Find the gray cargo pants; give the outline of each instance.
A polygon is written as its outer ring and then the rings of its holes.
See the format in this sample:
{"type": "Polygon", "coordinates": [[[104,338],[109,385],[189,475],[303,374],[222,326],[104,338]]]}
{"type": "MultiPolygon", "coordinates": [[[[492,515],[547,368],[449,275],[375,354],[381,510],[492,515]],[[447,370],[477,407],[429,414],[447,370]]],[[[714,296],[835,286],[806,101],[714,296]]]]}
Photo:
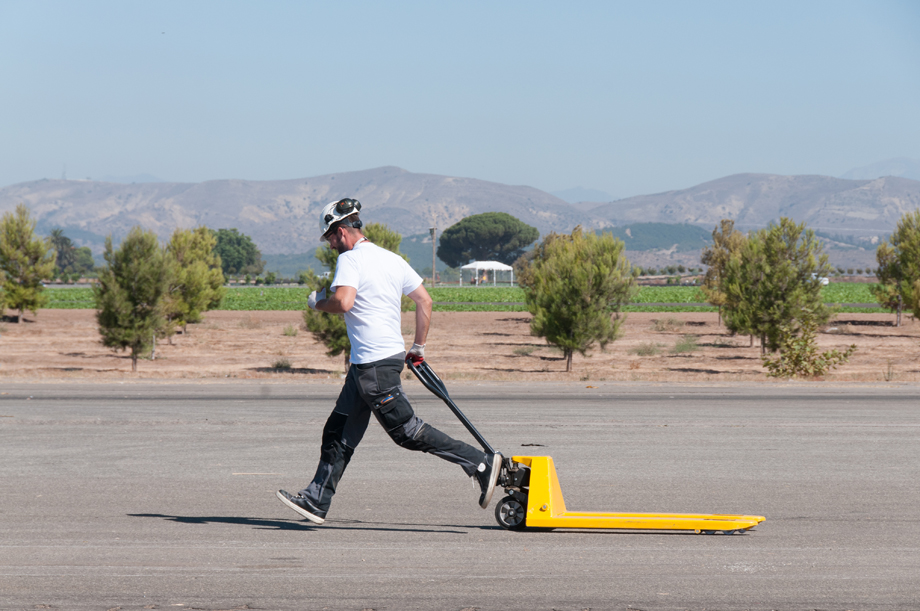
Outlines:
{"type": "Polygon", "coordinates": [[[351,364],[344,386],[326,423],[323,432],[320,461],[312,482],[299,493],[305,497],[316,507],[324,512],[328,510],[337,485],[366,430],[371,412],[397,445],[412,450],[426,452],[459,465],[468,476],[472,476],[486,459],[486,453],[465,443],[454,439],[425,423],[416,416],[401,386],[400,374],[404,366],[404,352],[382,360],[365,364],[351,364]]]}

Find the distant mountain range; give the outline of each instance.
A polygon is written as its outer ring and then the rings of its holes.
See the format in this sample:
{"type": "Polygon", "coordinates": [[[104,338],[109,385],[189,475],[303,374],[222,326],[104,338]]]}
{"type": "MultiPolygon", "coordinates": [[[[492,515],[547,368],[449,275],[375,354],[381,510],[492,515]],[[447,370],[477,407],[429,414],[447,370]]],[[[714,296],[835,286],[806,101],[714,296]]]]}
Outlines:
{"type": "Polygon", "coordinates": [[[854,180],[821,176],[784,176],[764,174],[738,174],[685,189],[606,202],[580,202],[573,205],[551,194],[526,186],[513,186],[473,179],[413,173],[392,166],[375,169],[280,181],[219,180],[200,183],[155,182],[128,184],[81,180],[44,180],[22,183],[0,189],[0,213],[11,210],[22,201],[29,206],[43,234],[58,226],[79,244],[99,250],[107,234],[118,240],[135,224],[153,230],[165,241],[176,227],[204,225],[214,228],[235,228],[253,237],[264,254],[291,254],[311,252],[319,243],[318,214],[325,203],[345,196],[357,197],[363,204],[362,217],[371,222],[383,222],[408,237],[426,233],[436,223],[439,233],[465,216],[490,211],[507,212],[545,233],[569,231],[577,225],[592,230],[644,223],[688,224],[711,232],[721,218],[732,218],[742,231],[762,227],[784,215],[827,234],[874,241],[890,233],[901,214],[920,208],[920,181],[897,177],[854,180]]]}
{"type": "Polygon", "coordinates": [[[292,180],[270,181],[220,180],[200,183],[171,183],[167,182],[124,184],[91,181],[45,180],[16,184],[0,190],[0,212],[11,210],[21,201],[29,205],[41,228],[62,227],[71,235],[76,229],[82,242],[99,244],[108,233],[118,239],[136,224],[154,231],[165,240],[175,228],[205,225],[214,228],[236,228],[252,237],[265,253],[297,253],[311,251],[319,242],[319,214],[324,204],[345,197],[355,197],[363,203],[362,217],[369,222],[383,222],[406,236],[426,232],[433,224],[443,229],[470,215],[490,211],[507,212],[545,232],[566,231],[578,224],[591,225],[591,219],[559,198],[531,187],[506,185],[473,179],[411,173],[396,166],[292,180]]]}
{"type": "Polygon", "coordinates": [[[901,216],[920,207],[920,182],[903,178],[888,177],[871,180],[851,180],[822,176],[787,176],[763,174],[737,174],[682,190],[633,197],[592,207],[586,211],[595,221],[621,225],[638,222],[688,223],[712,229],[722,217],[734,219],[739,229],[748,230],[762,227],[781,217],[790,217],[799,222],[805,222],[813,229],[832,234],[870,238],[889,234],[901,216]]]}
{"type": "Polygon", "coordinates": [[[889,176],[900,177],[915,180],[920,180],[920,161],[902,157],[887,160],[852,169],[842,175],[841,178],[848,179],[871,179],[889,176]]]}
{"type": "Polygon", "coordinates": [[[618,199],[603,191],[578,187],[552,192],[553,195],[571,204],[575,204],[581,202],[603,202],[618,199]]]}

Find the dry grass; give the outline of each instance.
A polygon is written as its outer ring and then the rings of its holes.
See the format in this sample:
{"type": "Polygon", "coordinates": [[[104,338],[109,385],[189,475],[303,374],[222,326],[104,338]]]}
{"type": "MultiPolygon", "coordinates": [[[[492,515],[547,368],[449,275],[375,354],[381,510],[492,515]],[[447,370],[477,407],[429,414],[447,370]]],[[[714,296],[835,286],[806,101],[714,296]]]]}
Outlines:
{"type": "Polygon", "coordinates": [[[628,353],[643,357],[654,356],[660,354],[662,345],[654,342],[644,342],[628,350],[628,353]]]}
{"type": "Polygon", "coordinates": [[[671,354],[681,354],[693,352],[698,349],[698,345],[696,336],[689,334],[684,334],[671,350],[671,354]]]}
{"type": "Polygon", "coordinates": [[[242,329],[248,329],[252,330],[257,329],[261,329],[262,325],[261,321],[252,318],[251,314],[245,313],[239,321],[238,326],[242,329]]]}
{"type": "Polygon", "coordinates": [[[653,328],[655,332],[672,332],[681,330],[685,326],[686,321],[673,317],[669,317],[665,319],[657,319],[653,320],[653,328]]]}

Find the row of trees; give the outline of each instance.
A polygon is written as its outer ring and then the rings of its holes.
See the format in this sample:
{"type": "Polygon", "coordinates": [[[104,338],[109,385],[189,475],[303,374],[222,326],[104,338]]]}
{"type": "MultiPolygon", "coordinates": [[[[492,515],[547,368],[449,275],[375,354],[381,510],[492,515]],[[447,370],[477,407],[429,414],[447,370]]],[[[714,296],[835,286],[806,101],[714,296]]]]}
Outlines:
{"type": "MultiPolygon", "coordinates": [[[[821,295],[822,279],[833,271],[814,232],[784,217],[777,224],[745,235],[735,229],[732,220],[723,220],[713,233],[713,246],[703,252],[702,263],[708,267],[703,288],[709,302],[719,307],[719,314],[731,332],[760,337],[763,362],[770,375],[783,377],[820,375],[848,360],[857,346],[852,345],[843,350],[818,351],[815,340],[818,327],[828,321],[835,311],[824,303],[821,295]]],[[[570,235],[549,234],[531,253],[521,258],[515,266],[532,317],[531,332],[563,350],[569,372],[574,351],[583,355],[596,344],[602,349],[616,339],[623,319],[620,313],[633,296],[637,272],[623,256],[624,243],[608,234],[584,233],[579,227],[570,235]]],[[[920,221],[919,212],[901,222],[888,247],[879,249],[880,282],[878,291],[888,290],[914,305],[920,300],[920,221]]]]}
{"type": "MultiPolygon", "coordinates": [[[[170,337],[177,327],[199,320],[201,312],[216,306],[223,294],[224,270],[260,274],[265,264],[258,249],[249,237],[233,229],[210,230],[204,226],[191,230],[176,230],[168,243],[156,257],[144,256],[146,274],[154,267],[165,269],[168,286],[161,301],[155,304],[145,298],[143,302],[163,315],[163,324],[156,323],[160,337],[170,337]],[[220,254],[225,252],[229,262],[225,265],[220,254]]],[[[47,299],[43,291],[43,282],[59,276],[86,274],[95,270],[92,254],[88,247],[77,247],[62,229],[54,229],[48,238],[40,238],[35,234],[36,221],[32,219],[28,207],[21,204],[0,219],[0,316],[6,307],[18,310],[17,320],[21,322],[23,313],[29,311],[35,313],[46,304],[47,299]]],[[[111,237],[107,238],[105,254],[107,265],[99,274],[100,286],[105,288],[107,300],[114,299],[113,273],[119,274],[122,268],[138,271],[136,257],[158,243],[154,234],[134,228],[116,251],[113,247],[111,237]]],[[[150,275],[135,278],[135,286],[154,280],[150,275]]],[[[276,275],[270,272],[265,281],[274,282],[276,275]]]]}
{"type": "MultiPolygon", "coordinates": [[[[824,305],[820,297],[820,278],[851,271],[829,266],[821,243],[812,232],[788,219],[781,219],[780,224],[745,235],[735,230],[732,220],[723,220],[713,233],[713,246],[703,251],[702,262],[709,267],[705,276],[703,290],[709,302],[720,308],[720,315],[725,311],[727,324],[731,330],[762,336],[764,348],[776,349],[781,326],[779,321],[796,321],[802,319],[801,312],[809,312],[807,319],[818,325],[828,321],[833,311],[824,305]]],[[[904,308],[920,318],[920,209],[903,215],[890,237],[878,246],[876,256],[878,267],[874,272],[879,282],[869,286],[880,306],[896,313],[899,327],[904,308]]]]}
{"type": "MultiPolygon", "coordinates": [[[[723,220],[713,233],[713,246],[703,252],[702,263],[708,267],[703,288],[709,302],[719,307],[719,314],[731,332],[760,338],[763,361],[771,376],[818,376],[846,361],[856,349],[855,344],[843,350],[818,351],[815,340],[818,327],[828,321],[835,312],[823,302],[821,293],[822,279],[834,271],[813,231],[784,217],[777,224],[745,235],[734,229],[733,220],[723,220]]],[[[608,234],[585,234],[579,227],[570,235],[550,234],[515,266],[532,318],[530,331],[562,349],[570,372],[573,352],[584,354],[596,344],[602,349],[617,337],[622,318],[620,312],[633,296],[637,272],[623,256],[624,243],[608,234]]],[[[909,242],[899,230],[892,239],[892,248],[879,250],[880,269],[886,269],[882,261],[901,261],[899,278],[887,284],[880,275],[880,286],[896,292],[904,299],[920,300],[920,279],[904,272],[908,259],[920,267],[920,239],[909,242]]],[[[920,211],[911,219],[920,234],[920,211]]]]}
{"type": "Polygon", "coordinates": [[[650,267],[645,268],[637,266],[634,268],[639,276],[672,275],[676,274],[693,273],[701,272],[703,268],[687,267],[683,265],[670,265],[660,267],[662,268],[650,267]]]}
{"type": "MultiPolygon", "coordinates": [[[[702,263],[707,266],[703,289],[709,302],[719,307],[720,318],[733,333],[759,337],[765,366],[775,375],[819,375],[847,359],[855,348],[818,353],[815,347],[815,330],[834,314],[821,298],[821,278],[833,274],[821,242],[803,225],[783,217],[777,224],[745,235],[734,229],[733,221],[723,220],[713,233],[713,245],[703,252],[702,263]]],[[[616,339],[622,320],[621,311],[634,294],[638,271],[623,257],[624,243],[608,234],[586,233],[577,227],[571,234],[550,234],[530,252],[522,254],[533,239],[529,227],[502,212],[468,218],[445,231],[439,251],[459,265],[471,259],[516,257],[517,274],[533,318],[530,330],[563,350],[569,372],[574,352],[584,354],[596,344],[602,349],[616,339]],[[476,235],[488,235],[497,242],[510,242],[507,247],[474,245],[476,235]]],[[[117,249],[106,240],[105,261],[96,293],[100,329],[105,346],[131,351],[133,370],[138,357],[154,347],[157,338],[170,338],[177,328],[200,320],[201,313],[218,305],[223,295],[224,269],[256,271],[263,262],[252,241],[235,230],[213,231],[203,227],[175,232],[167,245],[161,246],[154,234],[135,227],[117,249]],[[228,252],[233,261],[228,269],[218,252],[228,252]]],[[[0,271],[5,302],[33,310],[42,305],[41,281],[72,247],[55,234],[50,241],[34,238],[34,223],[23,205],[3,217],[0,229],[0,271]]],[[[920,213],[902,217],[895,234],[877,250],[879,284],[873,288],[881,304],[891,308],[907,307],[920,314],[920,213]]],[[[309,310],[304,313],[305,325],[333,356],[350,352],[343,318],[309,310]]],[[[321,276],[306,271],[300,280],[314,289],[328,288],[339,254],[327,246],[316,253],[331,275],[321,276]]],[[[384,225],[368,224],[366,234],[376,244],[398,253],[401,236],[384,225]]]]}

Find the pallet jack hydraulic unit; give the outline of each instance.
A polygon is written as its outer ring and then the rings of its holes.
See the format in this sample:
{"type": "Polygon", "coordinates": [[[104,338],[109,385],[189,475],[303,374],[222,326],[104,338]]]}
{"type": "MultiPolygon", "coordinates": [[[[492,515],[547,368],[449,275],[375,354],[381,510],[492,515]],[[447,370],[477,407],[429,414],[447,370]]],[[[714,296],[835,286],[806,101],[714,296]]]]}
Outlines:
{"type": "MultiPolygon", "coordinates": [[[[503,456],[502,470],[497,483],[507,494],[496,505],[495,515],[500,527],[511,530],[550,530],[556,528],[576,528],[686,531],[704,534],[734,534],[748,531],[765,520],[764,516],[708,514],[577,512],[567,510],[552,458],[548,456],[503,456]]],[[[407,367],[428,390],[444,401],[487,453],[492,454],[496,452],[451,399],[444,384],[425,360],[406,359],[407,367]]]]}

